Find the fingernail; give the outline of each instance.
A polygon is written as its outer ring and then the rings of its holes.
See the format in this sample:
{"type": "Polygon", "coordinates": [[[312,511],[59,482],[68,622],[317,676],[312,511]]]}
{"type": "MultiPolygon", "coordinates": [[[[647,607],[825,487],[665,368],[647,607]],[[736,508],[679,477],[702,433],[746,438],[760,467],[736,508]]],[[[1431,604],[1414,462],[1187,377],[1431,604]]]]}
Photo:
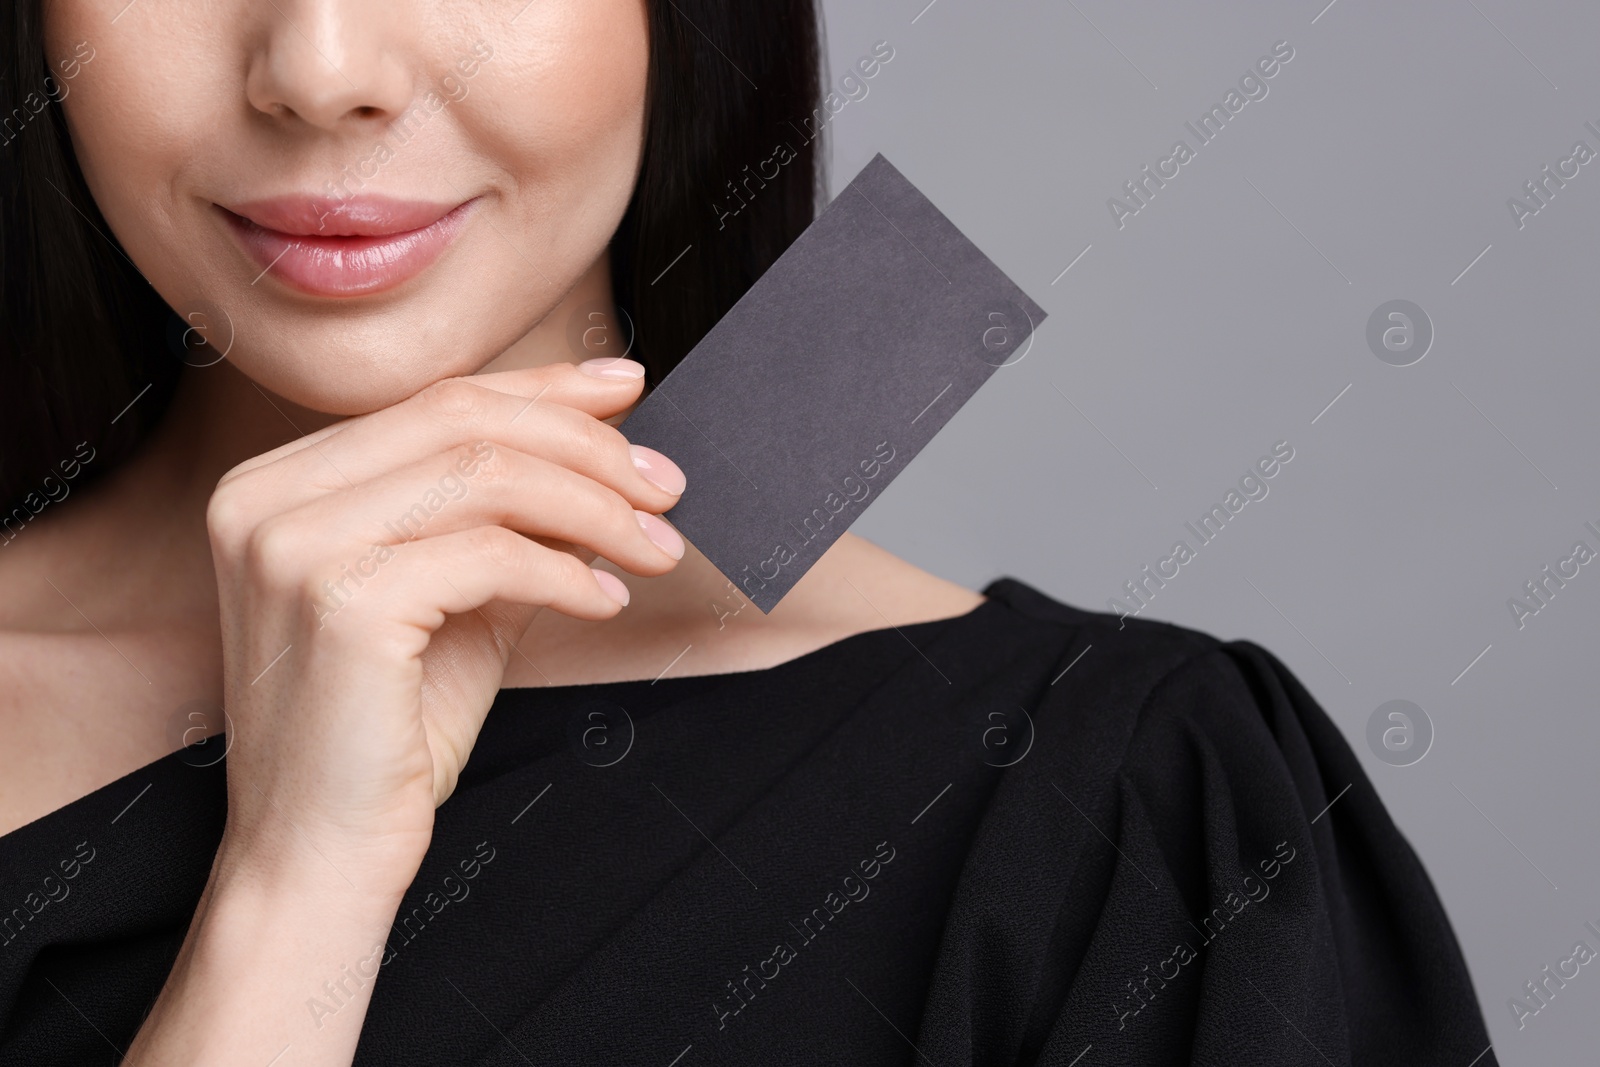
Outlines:
{"type": "Polygon", "coordinates": [[[672,526],[656,515],[635,509],[639,524],[651,542],[674,559],[682,559],[685,549],[684,540],[672,526]]]}
{"type": "Polygon", "coordinates": [[[625,607],[628,603],[631,596],[627,587],[616,575],[598,568],[590,567],[598,583],[602,590],[611,598],[625,607]]]}
{"type": "Polygon", "coordinates": [[[645,370],[643,365],[633,360],[621,357],[598,357],[579,362],[578,369],[583,373],[604,379],[619,380],[636,380],[644,376],[645,370]]]}
{"type": "Polygon", "coordinates": [[[642,476],[665,491],[677,495],[682,493],[686,485],[686,477],[678,466],[659,452],[641,445],[630,445],[633,463],[642,476]]]}

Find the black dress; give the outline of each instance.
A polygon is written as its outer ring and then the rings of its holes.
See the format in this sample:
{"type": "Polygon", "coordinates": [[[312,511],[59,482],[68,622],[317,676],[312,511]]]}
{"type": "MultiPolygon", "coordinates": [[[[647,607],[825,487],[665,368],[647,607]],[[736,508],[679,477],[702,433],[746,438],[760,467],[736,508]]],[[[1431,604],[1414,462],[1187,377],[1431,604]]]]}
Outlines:
{"type": "MultiPolygon", "coordinates": [[[[1338,731],[1294,676],[1264,648],[1157,622],[1084,612],[1004,576],[966,616],[853,635],[771,670],[500,692],[380,958],[356,962],[305,1004],[309,1019],[326,1017],[363,981],[376,981],[356,1064],[919,1064],[929,1067],[1014,1064],[1489,1065],[1496,1062],[1461,953],[1432,885],[1338,731]]],[[[0,840],[0,1063],[30,1065],[116,1063],[164,981],[199,896],[224,822],[224,766],[202,748],[179,751],[0,840]]]]}

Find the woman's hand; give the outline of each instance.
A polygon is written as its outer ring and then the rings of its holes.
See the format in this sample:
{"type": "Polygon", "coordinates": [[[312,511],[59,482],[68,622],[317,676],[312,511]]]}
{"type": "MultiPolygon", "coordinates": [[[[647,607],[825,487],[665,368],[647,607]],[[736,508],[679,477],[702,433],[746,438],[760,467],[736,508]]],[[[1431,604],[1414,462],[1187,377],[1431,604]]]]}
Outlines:
{"type": "Polygon", "coordinates": [[[227,826],[181,952],[124,1062],[234,1064],[349,1065],[353,1056],[394,915],[430,841],[434,809],[452,790],[502,678],[511,650],[541,606],[586,619],[606,619],[620,611],[628,593],[620,581],[587,565],[594,552],[635,574],[660,575],[674,567],[684,543],[656,514],[676,504],[684,476],[665,456],[631,445],[604,420],[639,398],[643,368],[628,360],[593,360],[443,381],[390,408],[333,425],[229,471],[216,488],[207,514],[219,587],[230,739],[227,826]],[[342,995],[321,1003],[336,980],[342,995]]]}
{"type": "Polygon", "coordinates": [[[676,504],[684,476],[659,453],[629,445],[620,431],[600,420],[626,410],[641,394],[643,368],[629,360],[594,360],[441,381],[393,407],[339,423],[232,469],[218,484],[207,515],[220,591],[227,707],[234,730],[228,761],[228,849],[248,859],[302,852],[305,845],[344,856],[368,884],[397,892],[409,884],[430,839],[434,808],[452,792],[517,642],[541,606],[583,619],[607,619],[621,610],[628,591],[615,577],[586,565],[594,552],[635,575],[663,575],[683,554],[683,541],[657,514],[676,504]]]}

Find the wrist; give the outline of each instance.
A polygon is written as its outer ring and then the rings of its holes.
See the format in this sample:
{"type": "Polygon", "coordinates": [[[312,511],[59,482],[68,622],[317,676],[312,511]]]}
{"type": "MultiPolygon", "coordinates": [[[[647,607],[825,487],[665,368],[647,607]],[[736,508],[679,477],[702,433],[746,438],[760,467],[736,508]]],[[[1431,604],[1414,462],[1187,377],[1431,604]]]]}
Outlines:
{"type": "Polygon", "coordinates": [[[301,1062],[349,1064],[382,963],[389,958],[387,940],[408,879],[396,865],[362,864],[360,856],[324,840],[291,845],[225,833],[180,953],[162,991],[128,1055],[128,1062],[266,1062],[292,1044],[301,1062]]]}
{"type": "Polygon", "coordinates": [[[306,831],[281,819],[257,821],[255,825],[243,825],[230,814],[212,866],[207,893],[225,892],[230,898],[267,907],[292,908],[305,905],[325,907],[356,921],[370,913],[391,918],[415,876],[428,847],[428,836],[422,834],[376,839],[306,831]]]}

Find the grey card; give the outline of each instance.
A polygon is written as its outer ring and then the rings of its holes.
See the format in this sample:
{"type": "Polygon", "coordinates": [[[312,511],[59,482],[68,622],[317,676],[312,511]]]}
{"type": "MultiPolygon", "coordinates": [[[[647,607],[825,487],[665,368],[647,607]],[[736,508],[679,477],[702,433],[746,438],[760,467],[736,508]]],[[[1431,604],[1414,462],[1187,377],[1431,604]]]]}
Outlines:
{"type": "Polygon", "coordinates": [[[1020,360],[1045,313],[881,155],[877,155],[620,426],[629,441],[661,451],[684,469],[688,487],[667,518],[766,614],[998,368],[1020,360]]]}

